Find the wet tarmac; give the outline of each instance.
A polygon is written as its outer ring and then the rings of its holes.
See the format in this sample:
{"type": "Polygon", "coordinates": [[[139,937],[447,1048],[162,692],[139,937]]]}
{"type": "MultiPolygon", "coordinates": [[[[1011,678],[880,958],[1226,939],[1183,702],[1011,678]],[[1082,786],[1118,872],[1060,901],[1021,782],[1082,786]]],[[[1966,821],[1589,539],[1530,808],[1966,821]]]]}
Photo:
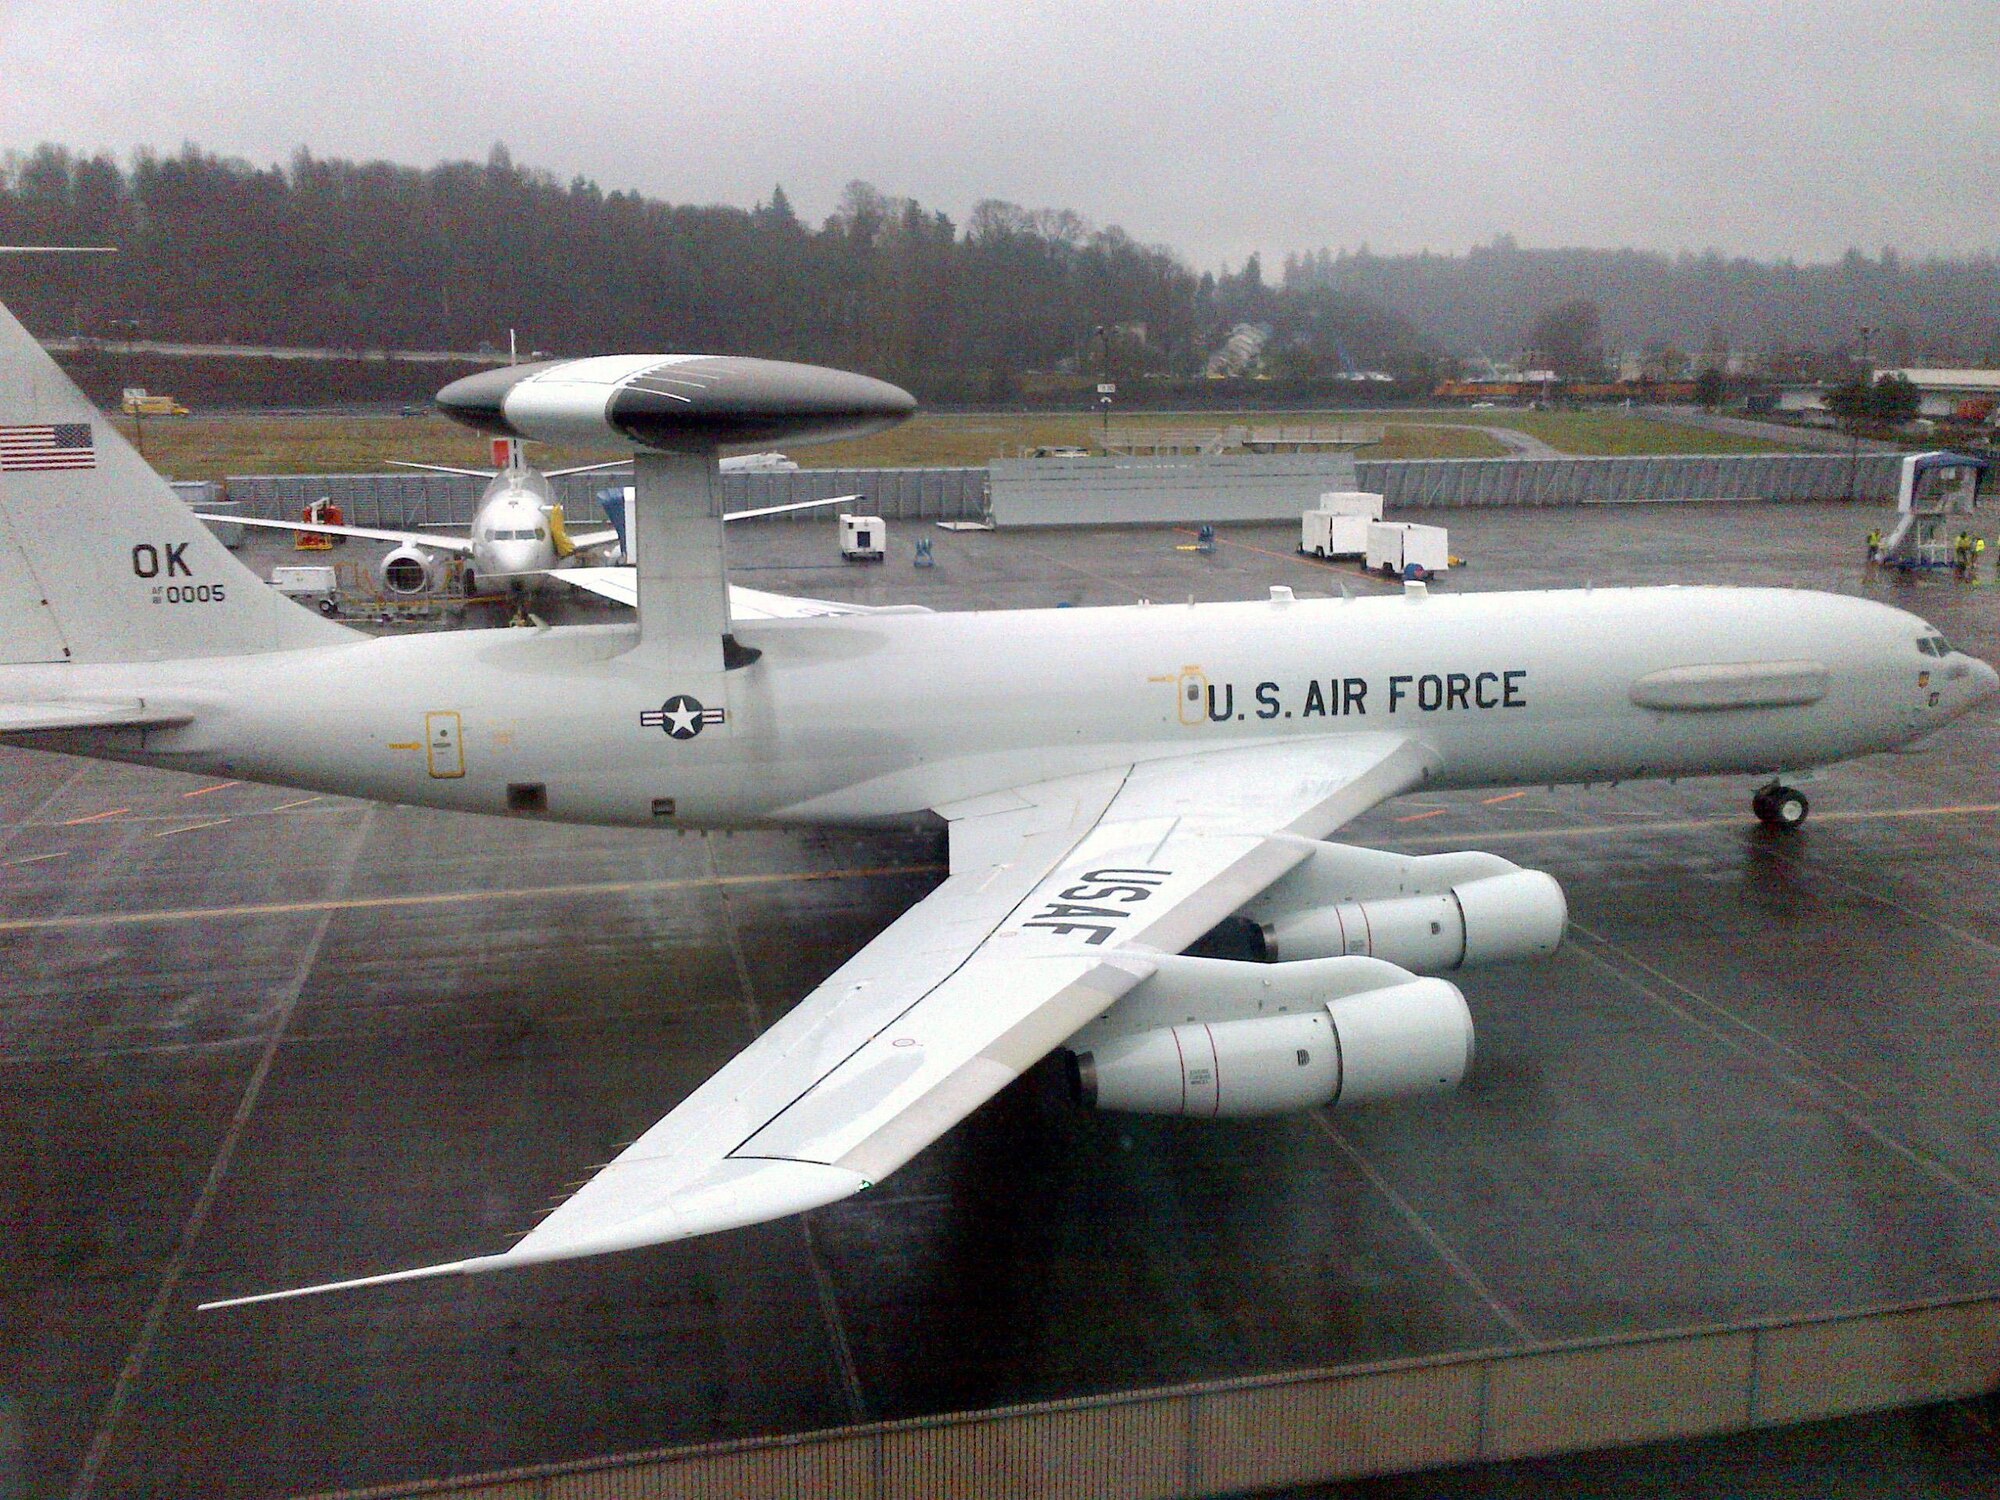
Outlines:
{"type": "MultiPolygon", "coordinates": [[[[456,817],[0,749],[0,1495],[261,1496],[374,1484],[1153,1384],[1832,1309],[2000,1287],[2000,964],[1994,704],[1912,754],[1878,757],[1819,774],[1807,827],[1781,836],[1750,820],[1748,780],[1420,795],[1377,808],[1341,837],[1394,849],[1486,848],[1556,875],[1572,902],[1572,941],[1552,960],[1464,977],[1481,1034],[1475,1078],[1443,1104],[1221,1124],[1088,1115],[1067,1104],[1053,1066],[1035,1071],[870,1195],[798,1219],[594,1261],[203,1315],[196,1301],[498,1250],[941,878],[933,838],[820,832],[678,837],[456,817]]],[[[1204,554],[1190,532],[952,533],[895,525],[887,564],[840,565],[828,525],[776,524],[730,537],[738,580],[763,589],[950,608],[1227,598],[1387,585],[1296,557],[1286,528],[1231,528],[1204,554]],[[910,566],[916,536],[934,540],[935,569],[910,566]]],[[[1469,566],[1441,589],[1728,580],[1863,591],[1916,609],[1977,655],[2000,661],[2000,592],[1939,577],[1870,577],[1860,563],[1867,508],[1687,506],[1438,513],[1469,566]]]]}

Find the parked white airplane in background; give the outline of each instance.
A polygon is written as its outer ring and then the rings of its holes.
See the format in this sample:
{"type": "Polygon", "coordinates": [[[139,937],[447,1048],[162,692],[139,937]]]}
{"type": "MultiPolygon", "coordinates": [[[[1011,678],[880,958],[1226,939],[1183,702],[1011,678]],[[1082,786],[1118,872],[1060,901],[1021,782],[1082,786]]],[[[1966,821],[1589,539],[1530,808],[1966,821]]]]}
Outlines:
{"type": "MultiPolygon", "coordinates": [[[[407,598],[435,591],[443,585],[446,559],[463,558],[462,581],[468,597],[483,589],[498,592],[519,606],[535,591],[552,586],[579,587],[629,605],[635,602],[630,567],[609,567],[601,578],[567,562],[583,563],[590,553],[620,550],[625,542],[616,526],[572,535],[549,481],[563,476],[630,467],[630,458],[543,472],[526,463],[519,440],[499,440],[506,457],[497,472],[435,464],[394,461],[398,466],[488,479],[465,537],[373,527],[199,513],[202,519],[260,528],[392,542],[397,545],[376,563],[376,578],[385,594],[407,598]]],[[[737,617],[779,617],[868,612],[869,608],[739,589],[737,617]]],[[[783,454],[759,453],[720,460],[722,471],[768,472],[777,469],[783,454]]],[[[858,496],[842,496],[734,513],[733,520],[851,502],[858,496]]]]}
{"type": "Polygon", "coordinates": [[[624,443],[636,449],[639,612],[634,624],[366,638],[282,599],[229,556],[11,318],[0,314],[0,730],[17,744],[459,811],[665,828],[946,822],[950,876],[525,1236],[499,1252],[307,1290],[512,1267],[680,1239],[812,1209],[877,1184],[1054,1048],[1071,1048],[1078,1096],[1098,1107],[1216,1117],[1449,1090],[1468,1069],[1474,1032],[1462,993],[1441,974],[1554,949],[1567,918],[1555,881],[1482,852],[1405,856],[1323,842],[1366,808],[1410,790],[1733,773],[1772,777],[1758,804],[1768,822],[1798,822],[1806,805],[1776,774],[1900,746],[1986,698],[2000,678],[1912,614],[1864,600],[1789,589],[1655,588],[1304,600],[1282,592],[1248,603],[740,621],[730,618],[713,448],[847,436],[901,419],[914,403],[892,385],[812,367],[708,356],[633,356],[537,364],[471,377],[440,394],[445,410],[509,438],[624,443]],[[1238,913],[1264,927],[1276,964],[1188,958],[1182,950],[1238,913]]]}

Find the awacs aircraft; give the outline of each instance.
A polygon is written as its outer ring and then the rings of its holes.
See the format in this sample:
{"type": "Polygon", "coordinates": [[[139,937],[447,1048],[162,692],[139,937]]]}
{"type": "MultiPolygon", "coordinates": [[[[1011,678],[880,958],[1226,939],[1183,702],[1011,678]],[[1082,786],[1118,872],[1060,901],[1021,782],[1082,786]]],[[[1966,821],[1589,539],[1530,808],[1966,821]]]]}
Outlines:
{"type": "Polygon", "coordinates": [[[1903,745],[1991,694],[2000,678],[1913,615],[1869,601],[1790,589],[1644,588],[1099,608],[737,621],[728,613],[715,448],[855,435],[907,416],[914,402],[894,386],[830,370],[730,357],[633,355],[526,365],[470,377],[440,394],[444,410],[507,438],[624,443],[634,450],[639,611],[633,624],[368,639],[281,599],[224,551],[10,317],[0,312],[0,722],[18,744],[394,802],[594,823],[676,827],[945,824],[950,875],[510,1248],[333,1286],[507,1268],[683,1239],[824,1206],[879,1183],[1049,1052],[1070,1048],[1077,1095],[1099,1108],[1211,1117],[1337,1105],[1451,1089],[1469,1068],[1473,1023],[1450,972],[1553,950],[1567,918],[1555,881],[1482,852],[1405,856],[1326,842],[1357,813],[1410,790],[1730,773],[1770,778],[1757,804],[1768,822],[1798,822],[1807,806],[1778,774],[1903,745]],[[1234,914],[1260,925],[1276,963],[1186,957],[1184,949],[1234,914]]]}
{"type": "MultiPolygon", "coordinates": [[[[628,604],[635,603],[635,587],[630,567],[591,569],[561,565],[599,549],[624,548],[626,539],[617,527],[571,535],[549,479],[629,466],[628,459],[543,472],[526,463],[519,441],[501,440],[506,460],[496,473],[425,463],[405,463],[400,466],[488,479],[466,537],[338,524],[203,514],[200,519],[262,528],[394,542],[396,546],[376,564],[377,581],[386,594],[407,597],[434,591],[442,584],[444,560],[452,554],[464,559],[462,578],[467,595],[494,588],[517,603],[546,586],[573,586],[628,604]]],[[[872,608],[737,589],[731,602],[734,618],[765,618],[870,612],[872,608]]],[[[737,520],[847,502],[859,497],[845,496],[735,512],[723,519],[737,520]]],[[[719,460],[720,470],[770,471],[782,455],[763,453],[719,460]]]]}

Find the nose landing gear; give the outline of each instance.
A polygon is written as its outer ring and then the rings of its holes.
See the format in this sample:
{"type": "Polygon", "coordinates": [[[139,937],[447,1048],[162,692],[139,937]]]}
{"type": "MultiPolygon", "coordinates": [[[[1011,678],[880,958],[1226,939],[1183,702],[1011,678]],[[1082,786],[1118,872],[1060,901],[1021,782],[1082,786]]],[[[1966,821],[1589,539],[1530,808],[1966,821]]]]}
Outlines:
{"type": "Polygon", "coordinates": [[[1799,791],[1774,781],[1756,792],[1752,799],[1752,809],[1757,818],[1766,825],[1777,828],[1793,828],[1803,823],[1809,812],[1809,802],[1799,791]]]}

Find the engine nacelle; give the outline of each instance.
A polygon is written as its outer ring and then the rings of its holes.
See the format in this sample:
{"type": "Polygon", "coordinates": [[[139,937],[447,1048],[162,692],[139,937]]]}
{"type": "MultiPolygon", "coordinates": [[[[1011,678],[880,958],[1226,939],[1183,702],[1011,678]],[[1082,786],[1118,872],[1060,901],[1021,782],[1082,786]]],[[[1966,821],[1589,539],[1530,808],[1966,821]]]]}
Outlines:
{"type": "Polygon", "coordinates": [[[1420,973],[1437,973],[1555,952],[1562,942],[1567,920],[1566,901],[1558,883],[1544,872],[1516,869],[1460,883],[1441,893],[1356,900],[1281,914],[1260,924],[1267,958],[1283,961],[1350,955],[1373,956],[1420,973]]]}
{"type": "Polygon", "coordinates": [[[378,581],[384,593],[400,596],[411,596],[434,591],[438,583],[438,571],[436,561],[430,553],[411,545],[401,545],[387,554],[377,566],[378,581]]]}
{"type": "Polygon", "coordinates": [[[1460,1083],[1471,1065],[1474,1041],[1472,1020],[1459,989],[1442,979],[1418,979],[1344,996],[1308,1012],[1211,1023],[1189,1023],[1115,1037],[1071,1056],[1071,1090],[1080,1103],[1102,1110],[1201,1117],[1250,1116],[1451,1090],[1460,1083]]]}

